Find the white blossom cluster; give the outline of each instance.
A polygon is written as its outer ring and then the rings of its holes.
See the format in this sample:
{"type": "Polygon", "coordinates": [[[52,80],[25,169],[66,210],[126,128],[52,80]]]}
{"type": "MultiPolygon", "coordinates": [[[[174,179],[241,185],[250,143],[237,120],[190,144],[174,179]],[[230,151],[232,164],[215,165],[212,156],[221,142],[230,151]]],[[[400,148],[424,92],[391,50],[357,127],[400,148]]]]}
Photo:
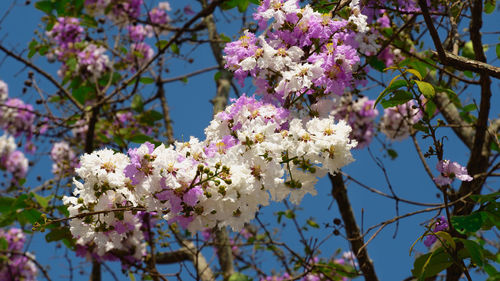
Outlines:
{"type": "MultiPolygon", "coordinates": [[[[219,113],[205,130],[207,140],[203,141],[193,138],[186,142],[167,147],[161,145],[155,148],[152,144],[146,143],[135,149],[130,149],[127,155],[106,149],[83,155],[80,160],[81,166],[75,170],[82,182],[75,179],[74,197],[65,197],[63,200],[72,216],[83,213],[110,210],[126,207],[138,207],[160,214],[169,222],[177,222],[192,232],[216,226],[230,226],[235,230],[239,230],[254,217],[259,208],[269,204],[269,199],[279,201],[289,197],[293,203],[299,203],[305,194],[316,194],[314,187],[318,177],[324,176],[328,172],[333,173],[343,166],[353,161],[350,151],[357,143],[348,139],[351,129],[343,120],[335,124],[333,117],[312,119],[306,122],[292,117],[287,110],[243,96],[223,112],[219,113]]],[[[124,240],[134,238],[138,251],[142,248],[142,234],[138,229],[138,224],[129,211],[123,218],[118,218],[115,211],[82,218],[73,219],[70,224],[72,233],[77,239],[77,244],[96,243],[102,254],[115,248],[119,248],[124,240]],[[129,231],[119,234],[116,223],[123,223],[129,226],[129,231]]]]}

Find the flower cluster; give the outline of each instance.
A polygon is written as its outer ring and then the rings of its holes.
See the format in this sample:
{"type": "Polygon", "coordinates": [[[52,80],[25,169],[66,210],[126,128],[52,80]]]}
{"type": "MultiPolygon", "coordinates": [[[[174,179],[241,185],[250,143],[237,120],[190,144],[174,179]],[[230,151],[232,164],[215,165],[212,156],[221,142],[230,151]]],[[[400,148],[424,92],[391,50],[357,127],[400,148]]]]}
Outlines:
{"type": "Polygon", "coordinates": [[[79,19],[70,17],[59,17],[55,25],[51,30],[46,32],[46,35],[51,38],[54,45],[51,56],[56,55],[58,60],[64,63],[58,73],[62,77],[71,76],[81,74],[86,77],[100,77],[110,65],[109,58],[105,53],[106,49],[102,47],[86,41],[80,41],[84,30],[80,25],[79,19]]]}
{"type": "Polygon", "coordinates": [[[437,163],[436,168],[441,174],[433,180],[440,186],[447,185],[451,184],[455,178],[464,181],[471,181],[474,179],[468,174],[467,169],[456,162],[452,162],[448,160],[442,160],[437,163]]]}
{"type": "Polygon", "coordinates": [[[391,107],[384,109],[384,115],[381,119],[380,124],[380,129],[386,136],[388,138],[392,140],[401,140],[406,138],[410,135],[410,131],[411,127],[415,124],[422,118],[423,114],[421,110],[416,106],[415,100],[411,100],[407,102],[407,103],[393,107],[391,107]]]}
{"type": "Polygon", "coordinates": [[[32,152],[35,150],[35,146],[31,141],[35,131],[35,116],[33,108],[30,104],[25,104],[22,100],[15,98],[9,98],[8,86],[4,81],[0,80],[0,128],[13,135],[16,137],[24,136],[26,138],[25,147],[25,151],[32,152]]]}
{"type": "MultiPolygon", "coordinates": [[[[75,197],[67,197],[63,199],[71,214],[137,207],[163,214],[163,218],[171,223],[177,222],[192,232],[216,226],[230,226],[235,230],[239,230],[254,217],[260,206],[269,205],[269,199],[280,201],[289,196],[292,203],[298,203],[306,193],[315,194],[314,186],[318,177],[323,176],[328,172],[333,173],[353,160],[350,151],[357,144],[348,138],[351,129],[343,120],[335,124],[333,117],[311,119],[307,123],[291,116],[287,110],[267,104],[250,97],[242,96],[224,111],[218,114],[206,129],[206,140],[202,142],[195,138],[167,147],[161,145],[156,148],[148,142],[127,152],[129,156],[106,149],[82,156],[76,172],[83,182],[75,180],[75,197]]],[[[92,241],[102,247],[103,253],[119,246],[124,237],[117,233],[115,224],[123,221],[113,211],[80,219],[72,219],[71,230],[81,245],[92,241]]]]}
{"type": "Polygon", "coordinates": [[[371,100],[366,97],[363,97],[353,100],[349,97],[345,96],[340,99],[340,102],[334,105],[333,114],[337,120],[346,120],[353,130],[352,131],[350,137],[358,142],[356,149],[360,149],[368,146],[371,141],[374,134],[375,124],[375,119],[378,114],[378,110],[373,107],[375,101],[371,100]]]}
{"type": "Polygon", "coordinates": [[[28,168],[28,161],[24,154],[21,151],[17,150],[17,146],[13,137],[5,134],[0,137],[0,168],[6,171],[13,174],[12,182],[15,183],[20,179],[25,178],[28,168]]]}
{"type": "Polygon", "coordinates": [[[0,280],[25,281],[32,281],[36,280],[37,272],[37,268],[32,260],[35,258],[31,253],[24,251],[25,237],[21,229],[16,228],[12,228],[6,231],[0,228],[0,239],[7,241],[7,251],[0,254],[0,280]]]}
{"type": "Polygon", "coordinates": [[[78,160],[74,151],[70,147],[68,143],[64,141],[54,143],[50,153],[50,157],[53,162],[52,169],[52,173],[58,177],[62,177],[68,174],[73,174],[74,170],[78,165],[78,160]]]}
{"type": "Polygon", "coordinates": [[[259,25],[262,29],[267,25],[268,21],[273,20],[268,31],[258,37],[248,31],[237,41],[227,44],[225,50],[226,67],[234,72],[236,77],[242,85],[247,75],[253,77],[259,94],[263,95],[268,99],[285,104],[304,94],[312,94],[325,96],[330,94],[343,95],[345,90],[354,85],[354,75],[360,61],[359,52],[364,53],[366,48],[375,49],[379,46],[372,40],[365,36],[368,29],[365,16],[360,11],[358,1],[350,1],[351,15],[346,19],[318,13],[308,5],[303,8],[299,7],[298,0],[285,1],[281,0],[268,0],[263,2],[254,15],[255,19],[259,21],[259,25]]]}
{"type": "Polygon", "coordinates": [[[59,17],[51,30],[46,32],[46,35],[52,38],[58,46],[59,45],[62,49],[72,48],[74,43],[81,41],[81,38],[84,31],[83,27],[80,24],[79,19],[71,17],[59,17]]]}
{"type": "MultiPolygon", "coordinates": [[[[432,231],[434,233],[445,230],[449,227],[448,222],[444,216],[441,216],[435,220],[434,224],[432,231]]],[[[437,240],[437,239],[436,235],[432,234],[431,235],[427,235],[425,241],[424,239],[424,243],[427,247],[431,247],[437,240]]]]}

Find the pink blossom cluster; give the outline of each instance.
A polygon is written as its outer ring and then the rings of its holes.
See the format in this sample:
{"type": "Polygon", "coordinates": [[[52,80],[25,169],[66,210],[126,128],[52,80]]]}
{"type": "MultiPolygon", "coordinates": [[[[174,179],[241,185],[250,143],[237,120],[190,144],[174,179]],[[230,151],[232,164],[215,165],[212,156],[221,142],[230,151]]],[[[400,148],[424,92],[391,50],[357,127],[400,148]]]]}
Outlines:
{"type": "Polygon", "coordinates": [[[406,138],[410,135],[411,127],[415,124],[422,118],[423,114],[421,110],[417,106],[415,100],[411,100],[407,102],[407,103],[393,107],[391,107],[384,109],[384,115],[380,121],[380,130],[391,140],[402,140],[406,138]]]}
{"type": "Polygon", "coordinates": [[[7,230],[0,229],[0,239],[7,241],[7,247],[6,251],[0,254],[0,280],[19,281],[32,281],[37,280],[37,269],[34,262],[32,261],[35,257],[30,253],[24,251],[24,244],[26,239],[21,229],[15,228],[11,228],[7,230]]]}
{"type": "Polygon", "coordinates": [[[365,49],[376,49],[378,46],[372,37],[366,37],[368,29],[366,22],[366,17],[360,12],[359,1],[350,1],[351,14],[348,19],[321,14],[315,11],[308,5],[303,8],[299,7],[298,0],[265,0],[254,14],[254,18],[259,21],[259,25],[262,29],[271,21],[269,30],[258,37],[254,34],[248,31],[237,41],[227,44],[225,48],[226,68],[234,72],[235,76],[242,85],[246,76],[251,76],[257,88],[257,92],[266,98],[284,104],[304,94],[327,95],[343,95],[345,90],[352,87],[356,80],[353,76],[357,69],[360,61],[359,52],[365,53],[365,49]]]}
{"type": "Polygon", "coordinates": [[[80,19],[69,17],[59,17],[52,30],[46,32],[46,35],[51,38],[54,45],[51,56],[56,55],[58,60],[63,63],[61,69],[57,73],[62,77],[82,75],[85,77],[100,77],[110,66],[109,58],[106,54],[105,48],[86,41],[81,41],[83,29],[80,25],[80,19]]]}
{"type": "Polygon", "coordinates": [[[53,144],[50,154],[50,159],[54,162],[52,166],[52,173],[58,177],[63,177],[70,174],[73,174],[75,168],[78,167],[78,159],[75,153],[71,148],[68,143],[64,141],[60,141],[53,144]]]}
{"type": "Polygon", "coordinates": [[[352,130],[350,137],[358,142],[356,149],[361,149],[369,145],[374,135],[375,127],[375,119],[378,114],[378,110],[374,108],[374,100],[371,100],[366,97],[361,97],[354,100],[350,97],[345,96],[339,99],[341,101],[334,106],[333,114],[337,120],[346,120],[349,125],[351,126],[352,130]]]}
{"type": "Polygon", "coordinates": [[[36,149],[34,145],[31,141],[35,131],[35,114],[32,105],[26,104],[21,100],[16,98],[9,98],[8,86],[4,81],[0,80],[0,128],[16,137],[24,136],[26,140],[25,145],[25,151],[32,152],[36,149]]]}
{"type": "MultiPolygon", "coordinates": [[[[293,203],[299,203],[305,194],[317,194],[314,186],[318,179],[328,172],[333,173],[353,160],[350,151],[357,143],[348,138],[351,128],[343,121],[335,123],[333,117],[312,119],[306,122],[291,116],[287,110],[262,102],[250,97],[242,96],[224,111],[218,114],[205,130],[206,140],[202,141],[192,137],[188,142],[176,142],[174,146],[157,146],[147,143],[129,150],[127,155],[106,149],[83,155],[76,173],[83,182],[75,180],[75,197],[64,197],[63,201],[67,205],[71,216],[81,213],[103,211],[127,207],[141,207],[150,212],[156,212],[170,223],[176,222],[193,232],[216,226],[230,226],[235,230],[239,230],[254,217],[259,208],[269,204],[269,199],[279,201],[289,197],[293,203]]],[[[71,231],[81,244],[95,243],[98,249],[103,248],[102,253],[121,247],[124,237],[118,234],[113,224],[124,219],[112,212],[71,220],[71,231]]]]}
{"type": "Polygon", "coordinates": [[[13,137],[5,134],[0,137],[0,168],[12,174],[13,177],[12,180],[13,183],[17,183],[18,181],[26,176],[28,169],[29,162],[21,150],[17,150],[17,146],[13,137]]]}
{"type": "MultiPolygon", "coordinates": [[[[434,233],[445,230],[449,228],[448,222],[444,216],[439,216],[434,222],[432,232],[434,233]]],[[[424,243],[427,247],[431,247],[437,240],[437,239],[436,235],[432,234],[431,235],[427,235],[424,241],[424,243]]]]}
{"type": "Polygon", "coordinates": [[[474,179],[468,174],[467,169],[456,162],[452,162],[448,160],[442,160],[437,163],[436,168],[441,174],[433,180],[440,186],[448,185],[452,183],[454,179],[458,179],[462,181],[471,181],[474,179]]]}

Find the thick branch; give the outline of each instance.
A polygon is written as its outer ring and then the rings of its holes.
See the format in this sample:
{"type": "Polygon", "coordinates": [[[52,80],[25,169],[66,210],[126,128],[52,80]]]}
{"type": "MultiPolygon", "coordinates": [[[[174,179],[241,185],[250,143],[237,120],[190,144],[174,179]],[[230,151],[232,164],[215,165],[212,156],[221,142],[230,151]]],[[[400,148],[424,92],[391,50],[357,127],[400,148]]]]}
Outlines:
{"type": "MultiPolygon", "coordinates": [[[[476,56],[476,60],[468,59],[446,51],[445,50],[442,44],[437,31],[433,23],[425,0],[419,0],[418,2],[422,10],[423,16],[434,44],[437,52],[433,52],[439,57],[440,62],[444,65],[448,65],[460,70],[467,70],[492,76],[500,79],[500,68],[487,64],[481,45],[476,52],[476,45],[481,43],[479,31],[482,24],[481,15],[479,15],[479,19],[473,14],[473,18],[471,22],[471,38],[476,56]],[[474,33],[478,34],[480,40],[475,39],[474,33]],[[476,27],[476,31],[472,29],[476,27]]],[[[474,10],[475,4],[472,9],[474,10]]]]}
{"type": "Polygon", "coordinates": [[[356,222],[347,193],[347,191],[341,174],[337,173],[335,176],[329,175],[332,185],[332,194],[337,202],[340,213],[344,222],[347,237],[354,253],[356,256],[366,281],[377,281],[378,278],[375,272],[374,266],[368,255],[367,249],[363,248],[364,242],[363,238],[361,235],[360,230],[356,222]]]}

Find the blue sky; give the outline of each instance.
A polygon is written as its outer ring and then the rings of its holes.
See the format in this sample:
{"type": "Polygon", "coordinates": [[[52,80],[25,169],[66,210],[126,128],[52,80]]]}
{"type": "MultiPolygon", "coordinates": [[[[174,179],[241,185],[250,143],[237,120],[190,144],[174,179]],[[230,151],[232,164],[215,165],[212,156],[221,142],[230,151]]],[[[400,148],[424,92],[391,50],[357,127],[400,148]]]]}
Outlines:
{"type": "MultiPolygon", "coordinates": [[[[171,110],[175,138],[187,140],[191,135],[203,139],[203,130],[211,120],[212,108],[209,100],[215,95],[215,83],[213,78],[215,70],[189,79],[187,84],[180,82],[171,83],[166,88],[167,99],[171,110]]],[[[425,230],[424,223],[437,214],[433,212],[414,216],[400,221],[397,236],[393,239],[395,228],[394,224],[385,228],[368,246],[369,255],[373,260],[380,280],[400,280],[409,277],[415,255],[409,256],[409,249],[412,244],[425,230]]],[[[380,158],[388,172],[390,181],[398,196],[415,201],[433,203],[440,203],[440,199],[436,197],[437,191],[431,181],[425,173],[410,140],[396,142],[391,145],[400,155],[395,161],[386,157],[379,142],[374,141],[371,146],[372,153],[380,158]]],[[[26,48],[33,35],[33,31],[40,22],[42,14],[34,9],[33,5],[25,6],[23,1],[17,1],[16,6],[0,26],[0,41],[5,46],[20,51],[26,48]]],[[[349,183],[348,190],[353,209],[360,224],[363,209],[363,226],[365,230],[370,226],[395,216],[395,201],[375,195],[353,183],[349,183]]],[[[336,217],[340,217],[335,203],[330,195],[330,184],[327,178],[321,180],[317,187],[318,196],[306,196],[300,206],[299,221],[314,217],[321,226],[320,230],[308,232],[321,238],[327,236],[333,229],[323,227],[325,223],[330,223],[336,217]]],[[[65,248],[55,248],[55,243],[46,244],[42,235],[35,235],[29,248],[43,264],[50,264],[53,280],[67,280],[69,262],[64,258],[65,248]]],[[[384,175],[366,150],[354,151],[356,161],[343,170],[362,182],[390,194],[384,175]]],[[[8,84],[11,97],[16,96],[33,105],[37,97],[32,89],[21,95],[26,72],[22,65],[0,54],[0,78],[8,84]]],[[[169,76],[173,77],[216,64],[207,45],[195,51],[193,64],[177,61],[171,65],[169,76]]],[[[438,134],[449,137],[445,144],[445,157],[465,165],[467,160],[467,150],[452,134],[450,130],[442,129],[438,134]]],[[[51,164],[47,157],[50,146],[40,146],[37,157],[41,160],[30,170],[27,186],[37,186],[36,176],[41,175],[45,178],[49,178],[51,164]]],[[[321,249],[323,257],[328,257],[338,249],[349,250],[348,242],[340,237],[333,237],[321,249]]],[[[270,223],[271,227],[278,227],[274,212],[285,209],[284,204],[274,202],[271,206],[263,208],[260,216],[270,223]]],[[[83,263],[84,275],[80,276],[77,269],[73,280],[87,280],[90,266],[69,252],[69,257],[73,267],[83,263]]],[[[280,239],[300,250],[296,234],[289,225],[280,235],[280,239]]],[[[223,19],[218,23],[218,27],[227,35],[234,36],[239,26],[223,19]]],[[[33,61],[55,75],[58,65],[47,64],[45,58],[35,57],[33,61]]],[[[484,31],[498,31],[494,16],[487,16],[484,31]]],[[[462,96],[469,100],[478,99],[477,88],[470,87],[462,96]]],[[[401,202],[398,209],[401,214],[421,209],[401,202]]],[[[492,116],[498,117],[499,96],[495,95],[492,109],[492,116]]],[[[118,263],[111,263],[112,268],[117,272],[120,280],[127,280],[127,276],[121,276],[118,263]]],[[[379,88],[362,93],[373,99],[379,94],[379,88]]],[[[0,16],[2,16],[12,1],[6,0],[0,7],[0,16]]],[[[487,43],[498,43],[497,35],[487,37],[487,43]]],[[[494,80],[492,86],[494,94],[499,90],[498,80],[494,80]]],[[[268,263],[266,270],[274,269],[279,270],[276,263],[268,263]]],[[[425,252],[426,248],[420,242],[416,248],[418,252],[425,252]]],[[[39,78],[41,87],[51,87],[47,81],[39,78]]],[[[494,57],[494,48],[490,48],[487,54],[494,57]]],[[[166,272],[170,269],[159,266],[160,271],[166,272]]],[[[171,1],[175,8],[181,1],[171,1]]],[[[498,186],[498,182],[490,181],[491,186],[498,186]]],[[[429,164],[433,169],[436,163],[431,160],[429,164]]],[[[251,94],[251,87],[246,87],[247,94],[251,94]]],[[[393,77],[385,75],[385,81],[393,77]]],[[[422,141],[422,147],[426,147],[426,141],[422,141]]]]}

